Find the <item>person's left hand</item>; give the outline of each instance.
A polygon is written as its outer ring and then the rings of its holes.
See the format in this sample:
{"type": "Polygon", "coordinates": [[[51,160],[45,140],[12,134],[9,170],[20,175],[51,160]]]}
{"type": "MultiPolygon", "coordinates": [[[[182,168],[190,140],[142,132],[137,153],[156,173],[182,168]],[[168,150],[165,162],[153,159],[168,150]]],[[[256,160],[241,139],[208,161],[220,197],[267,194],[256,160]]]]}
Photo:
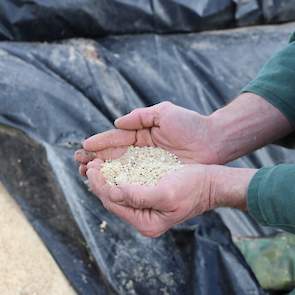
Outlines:
{"type": "Polygon", "coordinates": [[[181,168],[166,175],[154,186],[133,185],[129,184],[115,186],[107,184],[99,169],[103,161],[96,159],[88,163],[86,172],[89,182],[90,189],[102,202],[105,208],[118,216],[132,225],[142,234],[149,237],[157,237],[164,233],[174,225],[182,222],[196,215],[199,215],[215,206],[211,198],[211,183],[210,166],[200,165],[196,164],[192,165],[185,165],[181,168]]]}
{"type": "Polygon", "coordinates": [[[209,116],[204,116],[196,112],[175,105],[167,101],[148,107],[136,109],[124,116],[117,119],[115,123],[116,128],[94,135],[84,141],[83,145],[83,149],[78,150],[75,154],[75,160],[80,163],[79,171],[82,176],[86,176],[87,167],[86,166],[88,162],[96,158],[104,160],[118,158],[127,151],[128,146],[132,145],[141,147],[148,146],[159,147],[176,155],[182,163],[191,164],[199,163],[206,164],[216,164],[224,161],[220,158],[216,147],[220,145],[215,140],[217,136],[214,123],[209,116]]]}

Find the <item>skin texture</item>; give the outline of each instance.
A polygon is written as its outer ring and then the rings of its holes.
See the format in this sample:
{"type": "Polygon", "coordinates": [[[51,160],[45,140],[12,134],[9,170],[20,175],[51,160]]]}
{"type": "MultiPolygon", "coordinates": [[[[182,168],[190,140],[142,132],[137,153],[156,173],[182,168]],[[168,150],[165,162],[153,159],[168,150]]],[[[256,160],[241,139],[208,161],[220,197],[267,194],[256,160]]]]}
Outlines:
{"type": "Polygon", "coordinates": [[[92,136],[83,142],[83,149],[76,152],[75,158],[80,164],[80,174],[88,177],[90,188],[94,194],[98,196],[106,208],[132,225],[145,236],[156,237],[162,234],[174,225],[214,208],[224,206],[247,210],[247,188],[252,177],[256,173],[256,169],[234,168],[211,164],[224,164],[288,134],[293,130],[287,119],[275,108],[262,98],[254,94],[246,93],[239,97],[230,104],[218,110],[207,117],[191,111],[166,102],[146,108],[137,109],[115,121],[115,129],[92,136]],[[103,161],[120,157],[126,150],[129,145],[144,146],[155,146],[163,148],[177,155],[181,161],[188,165],[163,177],[156,186],[123,185],[117,186],[109,186],[99,171],[103,161]]]}
{"type": "Polygon", "coordinates": [[[244,93],[231,103],[211,114],[210,119],[214,136],[211,142],[219,160],[218,164],[223,164],[236,159],[253,151],[277,140],[289,134],[294,130],[285,116],[276,108],[269,103],[263,98],[251,93],[244,93]]]}
{"type": "Polygon", "coordinates": [[[206,166],[200,165],[188,165],[176,172],[173,172],[162,178],[159,183],[155,186],[126,185],[112,186],[106,183],[99,170],[101,163],[98,159],[88,164],[87,176],[89,180],[91,192],[99,196],[105,208],[112,212],[132,225],[141,233],[146,236],[152,237],[156,237],[164,233],[175,224],[180,223],[193,216],[202,214],[210,208],[210,198],[208,198],[210,188],[206,166]],[[173,183],[173,190],[170,189],[173,183]]]}
{"type": "Polygon", "coordinates": [[[185,163],[197,163],[212,164],[218,162],[217,155],[210,148],[210,123],[207,117],[186,109],[177,106],[169,102],[164,102],[151,107],[137,109],[115,121],[115,126],[118,128],[95,135],[87,139],[83,144],[84,150],[80,150],[76,154],[76,160],[81,162],[80,173],[85,176],[86,170],[85,164],[94,159],[98,158],[103,160],[116,158],[122,155],[130,145],[141,146],[158,146],[175,154],[185,163]],[[84,153],[85,150],[94,153],[84,153]]]}
{"type": "Polygon", "coordinates": [[[112,186],[106,183],[105,179],[100,172],[100,168],[103,161],[97,159],[88,163],[87,176],[89,180],[91,191],[99,197],[106,209],[115,214],[135,227],[142,235],[150,237],[157,237],[169,230],[173,225],[181,223],[188,219],[217,207],[230,205],[237,208],[245,209],[245,196],[249,181],[256,171],[255,169],[241,169],[210,165],[189,164],[178,170],[168,174],[160,180],[156,186],[127,185],[112,186]],[[214,181],[215,177],[218,177],[218,182],[214,181]]]}

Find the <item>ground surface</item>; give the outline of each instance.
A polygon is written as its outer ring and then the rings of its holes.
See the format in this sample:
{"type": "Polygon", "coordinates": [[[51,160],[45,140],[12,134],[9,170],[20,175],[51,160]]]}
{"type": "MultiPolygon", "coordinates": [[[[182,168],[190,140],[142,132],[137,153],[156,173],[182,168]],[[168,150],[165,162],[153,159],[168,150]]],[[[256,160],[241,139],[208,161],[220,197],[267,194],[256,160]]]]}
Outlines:
{"type": "Polygon", "coordinates": [[[26,220],[18,206],[5,190],[0,182],[0,294],[7,295],[71,295],[75,293],[54,261],[40,239],[31,226],[26,220]]]}

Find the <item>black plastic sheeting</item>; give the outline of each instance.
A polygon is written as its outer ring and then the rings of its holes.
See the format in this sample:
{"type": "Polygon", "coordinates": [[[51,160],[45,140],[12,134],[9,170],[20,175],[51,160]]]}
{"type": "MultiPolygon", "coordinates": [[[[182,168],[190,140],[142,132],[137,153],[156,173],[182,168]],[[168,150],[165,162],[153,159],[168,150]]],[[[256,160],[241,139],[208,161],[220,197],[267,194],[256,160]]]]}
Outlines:
{"type": "MultiPolygon", "coordinates": [[[[160,36],[152,34],[144,35],[108,37],[95,41],[83,39],[70,40],[58,43],[24,43],[0,42],[0,156],[1,166],[0,179],[15,198],[59,265],[79,294],[265,294],[232,241],[224,222],[235,235],[263,235],[268,233],[245,214],[228,209],[208,213],[176,227],[158,239],[144,238],[132,228],[106,211],[97,198],[90,193],[78,174],[77,167],[73,160],[74,151],[85,137],[112,128],[113,119],[137,107],[154,104],[167,99],[173,102],[204,114],[208,114],[227,103],[255,75],[262,64],[277,50],[287,44],[288,36],[295,24],[258,27],[245,30],[216,31],[192,34],[160,36]],[[104,219],[108,225],[103,233],[99,226],[104,219]]],[[[279,146],[269,146],[231,163],[232,166],[257,167],[284,162],[295,163],[295,153],[279,146]]]]}
{"type": "Polygon", "coordinates": [[[232,0],[204,1],[195,1],[191,0],[187,1],[177,0],[170,1],[162,0],[151,1],[143,0],[110,0],[104,1],[84,0],[58,1],[34,0],[29,2],[21,0],[6,0],[0,2],[0,37],[11,40],[50,40],[67,38],[72,37],[96,37],[100,35],[151,32],[168,32],[201,30],[205,29],[223,27],[233,25],[234,17],[234,6],[232,0]]]}
{"type": "Polygon", "coordinates": [[[93,38],[104,35],[123,34],[134,34],[146,32],[158,33],[193,32],[214,29],[218,29],[264,23],[274,23],[295,20],[295,0],[173,0],[62,0],[49,1],[45,0],[0,0],[0,39],[5,40],[28,41],[48,41],[76,37],[93,38]]]}
{"type": "Polygon", "coordinates": [[[293,0],[262,0],[262,10],[264,17],[266,23],[271,23],[282,22],[291,21],[295,19],[295,1],[293,0]]]}

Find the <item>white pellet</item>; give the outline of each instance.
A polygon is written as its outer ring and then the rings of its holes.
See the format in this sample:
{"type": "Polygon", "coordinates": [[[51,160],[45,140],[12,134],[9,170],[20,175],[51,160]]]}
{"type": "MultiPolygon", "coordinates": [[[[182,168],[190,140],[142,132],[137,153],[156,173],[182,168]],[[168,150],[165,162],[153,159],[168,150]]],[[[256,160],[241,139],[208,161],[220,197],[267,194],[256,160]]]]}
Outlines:
{"type": "Polygon", "coordinates": [[[130,146],[124,155],[117,159],[106,161],[102,166],[101,170],[108,183],[112,185],[127,184],[155,185],[159,180],[162,177],[167,173],[178,169],[183,166],[177,157],[164,149],[152,147],[138,147],[130,146]]]}

